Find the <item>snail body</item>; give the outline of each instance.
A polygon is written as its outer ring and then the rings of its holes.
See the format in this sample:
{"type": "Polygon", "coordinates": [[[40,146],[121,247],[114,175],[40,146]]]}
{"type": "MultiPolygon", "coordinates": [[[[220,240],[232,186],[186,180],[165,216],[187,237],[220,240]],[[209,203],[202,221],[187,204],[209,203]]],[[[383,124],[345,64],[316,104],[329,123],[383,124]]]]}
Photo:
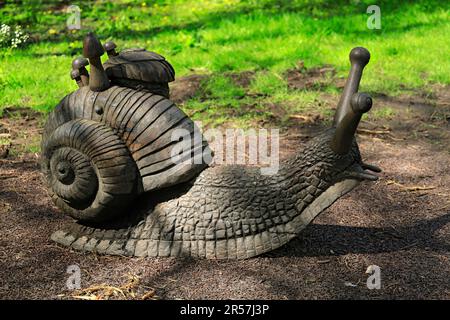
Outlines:
{"type": "Polygon", "coordinates": [[[334,133],[330,131],[314,140],[299,156],[282,163],[278,174],[271,176],[262,175],[257,168],[236,165],[211,167],[206,169],[190,182],[172,187],[169,194],[161,192],[155,194],[156,203],[143,199],[147,203],[142,211],[134,215],[118,219],[111,224],[102,225],[102,229],[89,225],[74,224],[53,234],[52,239],[61,244],[80,250],[106,254],[143,257],[165,257],[188,256],[212,259],[246,259],[279,248],[298,235],[313,219],[341,196],[353,189],[358,183],[358,179],[349,172],[344,174],[344,166],[350,168],[358,157],[358,153],[352,153],[338,160],[342,167],[333,166],[337,158],[326,143],[334,133]]]}
{"type": "MultiPolygon", "coordinates": [[[[52,234],[53,241],[78,250],[132,256],[188,256],[219,259],[249,258],[278,248],[294,237],[337,199],[351,190],[363,180],[376,180],[377,176],[368,171],[380,172],[380,168],[363,163],[354,135],[362,114],[371,108],[373,100],[367,95],[357,91],[363,68],[370,58],[365,48],[354,48],[350,54],[352,68],[332,127],[310,141],[302,152],[281,163],[276,175],[263,175],[258,168],[237,165],[210,167],[205,160],[210,153],[208,145],[191,119],[170,100],[147,90],[114,85],[98,61],[104,49],[91,33],[85,41],[84,50],[91,66],[88,86],[83,86],[63,99],[50,115],[44,129],[42,147],[42,168],[52,198],[58,207],[78,221],[52,234]],[[187,157],[178,163],[173,161],[174,150],[184,150],[187,157]],[[174,132],[181,128],[189,139],[173,139],[174,132]],[[198,134],[201,139],[191,139],[198,134]]],[[[104,45],[109,55],[117,57],[113,47],[104,45]]]]}

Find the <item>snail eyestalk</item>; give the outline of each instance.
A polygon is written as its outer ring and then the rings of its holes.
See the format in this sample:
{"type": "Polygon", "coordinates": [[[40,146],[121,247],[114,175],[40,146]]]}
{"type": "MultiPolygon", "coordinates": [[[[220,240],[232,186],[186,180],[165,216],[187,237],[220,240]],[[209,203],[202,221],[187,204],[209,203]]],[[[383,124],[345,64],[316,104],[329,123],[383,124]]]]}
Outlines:
{"type": "Polygon", "coordinates": [[[368,50],[362,47],[357,47],[352,49],[349,56],[351,64],[351,69],[341,97],[339,101],[334,119],[333,126],[336,128],[335,133],[330,143],[332,150],[338,154],[346,154],[351,148],[356,130],[363,113],[369,111],[372,105],[372,100],[369,95],[362,93],[357,93],[364,68],[370,60],[370,54],[368,50]]]}
{"type": "Polygon", "coordinates": [[[85,38],[83,44],[83,54],[89,61],[91,66],[91,70],[89,84],[90,90],[98,92],[106,90],[110,87],[110,83],[106,73],[102,65],[100,57],[103,55],[104,51],[103,47],[98,39],[94,35],[91,31],[85,38]]]}
{"type": "Polygon", "coordinates": [[[362,47],[357,47],[352,49],[349,56],[351,63],[351,69],[348,77],[341,97],[338,104],[336,113],[334,119],[333,126],[337,127],[338,125],[343,119],[351,109],[350,101],[353,95],[358,92],[358,90],[364,67],[366,66],[370,59],[370,54],[368,50],[362,47]]]}
{"type": "Polygon", "coordinates": [[[357,127],[360,121],[362,114],[370,110],[372,106],[372,99],[368,94],[364,93],[356,93],[351,97],[350,102],[351,108],[348,110],[343,118],[337,125],[335,133],[333,138],[331,142],[331,149],[338,154],[346,154],[351,148],[353,142],[354,134],[356,133],[357,127]]]}

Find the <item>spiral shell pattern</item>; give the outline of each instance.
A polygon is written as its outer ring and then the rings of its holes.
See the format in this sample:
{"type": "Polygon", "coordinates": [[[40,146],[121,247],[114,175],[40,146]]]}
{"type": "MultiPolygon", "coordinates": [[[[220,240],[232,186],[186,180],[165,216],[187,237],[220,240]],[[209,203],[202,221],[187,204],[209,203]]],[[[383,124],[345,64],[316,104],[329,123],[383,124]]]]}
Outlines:
{"type": "Polygon", "coordinates": [[[131,200],[135,196],[138,176],[136,166],[125,145],[114,133],[111,129],[99,123],[85,119],[77,119],[65,123],[55,129],[42,145],[43,158],[42,167],[52,198],[56,205],[77,220],[96,222],[110,219],[122,209],[124,204],[131,200]]]}

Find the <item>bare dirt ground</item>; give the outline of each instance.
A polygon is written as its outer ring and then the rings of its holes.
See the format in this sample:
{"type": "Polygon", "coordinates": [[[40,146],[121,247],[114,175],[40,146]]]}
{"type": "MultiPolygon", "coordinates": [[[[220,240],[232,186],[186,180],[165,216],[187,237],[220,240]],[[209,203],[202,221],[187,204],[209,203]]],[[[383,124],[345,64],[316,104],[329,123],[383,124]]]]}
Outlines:
{"type": "MultiPolygon", "coordinates": [[[[40,176],[37,155],[32,153],[0,159],[0,299],[64,299],[79,296],[86,299],[104,298],[153,299],[450,299],[450,100],[448,87],[441,87],[433,97],[419,92],[394,98],[381,95],[374,98],[374,109],[389,106],[397,112],[393,118],[374,119],[368,118],[361,123],[358,138],[364,160],[382,167],[381,179],[374,183],[363,183],[352,192],[339,200],[325,212],[297,238],[278,250],[259,257],[241,261],[219,261],[169,258],[147,259],[103,256],[79,253],[57,245],[50,240],[50,234],[69,220],[54,207],[47,195],[40,176]],[[66,287],[68,265],[78,265],[81,269],[81,287],[86,291],[70,291],[66,287]],[[366,270],[371,264],[381,267],[381,290],[369,290],[366,286],[366,270]]],[[[311,121],[296,117],[289,128],[284,131],[281,156],[288,156],[300,148],[313,135],[323,129],[324,123],[313,117],[311,121]]],[[[12,148],[21,144],[19,132],[39,133],[39,122],[31,115],[12,118],[8,117],[0,118],[0,129],[11,134],[12,148]]],[[[335,99],[323,94],[326,104],[335,105],[335,99]]],[[[303,81],[302,77],[291,73],[291,81],[303,81]]],[[[184,82],[195,88],[199,83],[184,82]]],[[[183,95],[178,93],[177,100],[183,102],[183,95]]],[[[289,83],[294,87],[302,84],[289,83]]]]}

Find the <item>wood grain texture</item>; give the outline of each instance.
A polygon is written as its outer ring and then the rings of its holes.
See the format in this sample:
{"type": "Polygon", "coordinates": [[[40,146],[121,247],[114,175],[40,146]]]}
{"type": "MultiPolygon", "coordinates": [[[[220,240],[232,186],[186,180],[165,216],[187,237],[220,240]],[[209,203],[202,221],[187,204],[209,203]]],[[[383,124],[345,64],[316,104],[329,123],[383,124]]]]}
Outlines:
{"type": "Polygon", "coordinates": [[[102,221],[110,219],[116,214],[130,201],[136,196],[139,182],[137,168],[126,146],[114,133],[111,129],[95,121],[84,119],[78,119],[66,122],[54,130],[42,144],[42,169],[48,185],[50,194],[56,205],[77,220],[88,221],[102,221]]]}
{"type": "Polygon", "coordinates": [[[147,51],[143,49],[129,49],[121,52],[117,55],[111,57],[105,62],[104,67],[109,79],[113,85],[123,86],[135,89],[143,89],[169,98],[169,90],[168,83],[175,80],[175,71],[168,61],[163,57],[156,53],[147,51]]]}
{"type": "MultiPolygon", "coordinates": [[[[137,170],[137,189],[132,192],[138,193],[169,187],[190,180],[208,166],[203,160],[203,152],[210,152],[207,143],[193,121],[171,101],[159,95],[153,94],[145,90],[136,90],[117,86],[113,86],[103,92],[93,92],[87,87],[83,87],[63,98],[50,115],[44,129],[42,149],[47,150],[55,138],[64,139],[61,146],[70,146],[73,150],[70,154],[71,158],[74,152],[82,152],[84,164],[90,161],[92,156],[102,156],[97,165],[111,170],[115,162],[122,163],[120,158],[116,158],[118,150],[125,149],[137,170]],[[182,157],[175,161],[173,157],[175,150],[182,150],[182,157]],[[173,135],[182,129],[182,137],[173,135]],[[91,143],[88,148],[81,144],[87,142],[91,143]]],[[[68,210],[65,204],[56,199],[61,208],[74,216],[78,215],[72,210],[68,210]]],[[[112,185],[113,178],[105,177],[103,181],[112,185]]],[[[127,179],[123,179],[118,185],[128,186],[127,179]]],[[[85,187],[79,186],[86,191],[87,202],[92,201],[85,187]]],[[[44,158],[50,161],[52,154],[44,154],[44,158]]],[[[71,191],[66,188],[65,201],[71,191]]],[[[50,184],[50,188],[55,188],[56,184],[50,184]]],[[[89,215],[82,213],[85,218],[89,215]]],[[[76,202],[74,197],[71,202],[76,202]]],[[[46,175],[48,170],[44,169],[46,175]]],[[[74,193],[79,194],[81,190],[74,193]]]]}

